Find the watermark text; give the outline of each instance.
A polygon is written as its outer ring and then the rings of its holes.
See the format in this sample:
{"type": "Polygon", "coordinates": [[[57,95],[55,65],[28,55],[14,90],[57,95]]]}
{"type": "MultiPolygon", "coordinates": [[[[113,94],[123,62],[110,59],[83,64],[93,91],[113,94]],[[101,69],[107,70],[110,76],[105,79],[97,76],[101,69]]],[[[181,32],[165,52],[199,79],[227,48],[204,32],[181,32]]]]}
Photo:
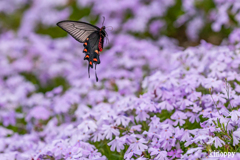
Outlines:
{"type": "Polygon", "coordinates": [[[233,158],[236,153],[237,152],[224,152],[212,151],[214,152],[210,152],[209,157],[224,157],[233,158]]]}

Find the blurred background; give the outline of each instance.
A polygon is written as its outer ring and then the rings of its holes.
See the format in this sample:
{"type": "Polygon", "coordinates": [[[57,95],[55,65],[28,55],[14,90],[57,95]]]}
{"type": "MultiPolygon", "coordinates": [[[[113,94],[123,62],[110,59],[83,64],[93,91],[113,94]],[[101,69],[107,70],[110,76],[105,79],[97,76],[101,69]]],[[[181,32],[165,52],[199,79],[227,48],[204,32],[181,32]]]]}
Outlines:
{"type": "Polygon", "coordinates": [[[1,1],[0,4],[0,28],[1,33],[11,30],[18,33],[27,35],[30,31],[39,34],[47,35],[53,38],[57,38],[66,36],[68,35],[55,25],[57,22],[65,19],[85,21],[97,25],[101,26],[102,16],[106,17],[105,25],[114,27],[113,33],[127,33],[141,39],[148,39],[158,40],[162,35],[176,39],[180,46],[185,47],[199,45],[201,38],[213,44],[219,45],[223,39],[228,37],[231,32],[238,26],[240,21],[239,2],[232,0],[225,1],[223,0],[170,0],[166,1],[162,0],[134,0],[130,2],[126,0],[104,0],[98,1],[88,0],[56,0],[50,1],[44,0],[40,1],[34,0],[12,0],[8,1],[1,1]]]}

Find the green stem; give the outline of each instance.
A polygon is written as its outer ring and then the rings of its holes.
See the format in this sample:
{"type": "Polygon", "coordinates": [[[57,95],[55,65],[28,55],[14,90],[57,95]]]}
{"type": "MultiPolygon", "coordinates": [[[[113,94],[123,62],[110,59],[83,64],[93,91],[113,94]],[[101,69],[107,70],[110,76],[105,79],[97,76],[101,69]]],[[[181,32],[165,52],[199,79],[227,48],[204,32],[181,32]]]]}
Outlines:
{"type": "Polygon", "coordinates": [[[231,84],[228,83],[226,78],[225,77],[226,85],[226,90],[228,98],[229,103],[231,107],[231,110],[233,108],[230,101],[229,90],[229,85],[231,84]]]}
{"type": "Polygon", "coordinates": [[[209,91],[214,104],[215,105],[217,110],[220,116],[220,113],[217,107],[217,103],[216,105],[215,102],[212,96],[211,88],[209,88],[209,91]]]}

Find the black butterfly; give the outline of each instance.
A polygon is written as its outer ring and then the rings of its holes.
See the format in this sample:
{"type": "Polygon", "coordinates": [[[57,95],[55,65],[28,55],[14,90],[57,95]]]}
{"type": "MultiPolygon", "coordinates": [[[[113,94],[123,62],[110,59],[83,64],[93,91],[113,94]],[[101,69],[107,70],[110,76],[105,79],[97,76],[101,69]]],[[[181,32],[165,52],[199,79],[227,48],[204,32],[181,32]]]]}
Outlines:
{"type": "Polygon", "coordinates": [[[98,78],[96,72],[96,64],[100,64],[99,53],[100,52],[102,51],[103,47],[104,39],[107,35],[106,31],[105,30],[105,26],[104,26],[100,28],[98,27],[85,22],[78,21],[64,20],[66,21],[61,21],[57,23],[58,26],[67,32],[74,38],[81,43],[84,43],[84,48],[83,53],[85,53],[85,55],[84,60],[88,60],[89,64],[88,65],[88,73],[90,78],[89,69],[90,67],[93,68],[93,63],[95,63],[95,71],[96,81],[98,81],[98,78]]]}

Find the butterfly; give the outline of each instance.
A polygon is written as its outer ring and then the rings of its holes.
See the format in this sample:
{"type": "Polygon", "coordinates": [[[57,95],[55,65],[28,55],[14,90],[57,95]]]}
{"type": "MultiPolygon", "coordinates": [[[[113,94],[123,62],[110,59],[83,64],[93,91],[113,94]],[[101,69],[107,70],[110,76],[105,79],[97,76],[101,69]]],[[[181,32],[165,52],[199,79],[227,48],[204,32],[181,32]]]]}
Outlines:
{"type": "Polygon", "coordinates": [[[107,32],[105,31],[106,27],[104,25],[100,28],[91,24],[85,22],[77,21],[65,20],[57,23],[57,25],[68,33],[79,42],[82,43],[84,47],[83,52],[85,55],[84,60],[88,60],[88,74],[90,79],[90,75],[89,71],[90,67],[93,68],[93,64],[95,64],[95,73],[96,81],[98,81],[98,79],[96,71],[96,65],[101,63],[100,62],[99,53],[103,50],[104,38],[107,37],[107,32]]]}

